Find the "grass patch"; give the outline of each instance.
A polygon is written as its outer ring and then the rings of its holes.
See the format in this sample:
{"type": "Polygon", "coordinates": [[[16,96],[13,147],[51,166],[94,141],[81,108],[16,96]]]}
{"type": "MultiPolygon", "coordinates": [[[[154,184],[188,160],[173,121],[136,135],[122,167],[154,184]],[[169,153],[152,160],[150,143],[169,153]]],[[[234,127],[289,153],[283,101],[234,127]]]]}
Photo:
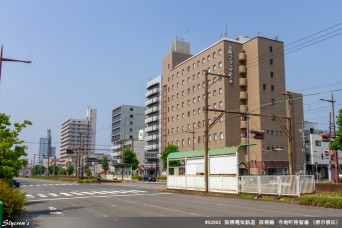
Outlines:
{"type": "Polygon", "coordinates": [[[321,207],[330,208],[342,209],[342,193],[333,193],[329,194],[323,194],[307,195],[301,196],[298,202],[300,205],[313,206],[321,207]]]}
{"type": "Polygon", "coordinates": [[[251,199],[256,197],[256,195],[254,194],[243,193],[239,193],[238,196],[238,197],[247,199],[251,199]]]}

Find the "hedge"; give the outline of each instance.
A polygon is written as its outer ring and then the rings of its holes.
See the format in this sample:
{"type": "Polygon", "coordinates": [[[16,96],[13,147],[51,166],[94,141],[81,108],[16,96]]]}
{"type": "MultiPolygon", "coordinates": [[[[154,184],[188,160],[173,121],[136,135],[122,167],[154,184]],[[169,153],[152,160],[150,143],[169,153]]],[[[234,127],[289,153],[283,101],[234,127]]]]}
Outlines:
{"type": "Polygon", "coordinates": [[[330,194],[323,194],[307,195],[301,196],[298,202],[300,205],[315,206],[321,207],[330,208],[342,209],[342,194],[340,193],[334,193],[330,194]]]}
{"type": "Polygon", "coordinates": [[[0,200],[1,202],[2,200],[4,209],[2,217],[3,217],[3,220],[8,219],[12,219],[22,213],[26,204],[26,198],[25,194],[20,193],[19,190],[13,188],[5,181],[0,179],[0,190],[1,188],[0,195],[0,200]]]}

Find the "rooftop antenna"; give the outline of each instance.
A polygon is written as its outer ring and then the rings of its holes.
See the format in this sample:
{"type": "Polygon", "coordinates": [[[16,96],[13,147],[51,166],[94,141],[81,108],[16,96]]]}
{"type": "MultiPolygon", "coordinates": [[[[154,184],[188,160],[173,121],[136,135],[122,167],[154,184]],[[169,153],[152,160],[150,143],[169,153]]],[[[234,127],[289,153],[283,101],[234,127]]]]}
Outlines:
{"type": "Polygon", "coordinates": [[[279,35],[277,35],[273,38],[276,40],[280,39],[279,38],[279,35]]]}
{"type": "Polygon", "coordinates": [[[260,30],[257,32],[257,36],[259,36],[261,34],[261,30],[260,30]]]}
{"type": "Polygon", "coordinates": [[[227,38],[227,24],[226,22],[225,32],[224,33],[220,33],[219,36],[219,37],[223,38],[227,38]]]}

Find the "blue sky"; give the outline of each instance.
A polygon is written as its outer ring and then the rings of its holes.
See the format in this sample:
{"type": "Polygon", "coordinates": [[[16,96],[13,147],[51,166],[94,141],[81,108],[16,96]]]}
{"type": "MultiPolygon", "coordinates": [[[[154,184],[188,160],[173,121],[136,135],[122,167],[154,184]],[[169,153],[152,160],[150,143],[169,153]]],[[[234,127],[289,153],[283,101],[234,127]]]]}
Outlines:
{"type": "MultiPolygon", "coordinates": [[[[26,119],[32,121],[33,125],[24,130],[21,136],[25,141],[30,142],[28,151],[30,159],[38,150],[38,139],[46,135],[46,130],[51,127],[54,145],[59,149],[61,123],[67,118],[85,118],[85,110],[89,106],[97,109],[97,148],[107,148],[110,144],[111,110],[121,104],[144,105],[146,82],[161,73],[162,57],[168,53],[170,44],[178,34],[191,43],[191,53],[195,54],[220,39],[218,34],[224,32],[227,23],[229,39],[242,34],[253,37],[261,30],[261,36],[272,38],[279,34],[279,40],[288,44],[342,22],[341,12],[342,2],[336,1],[267,1],[189,0],[156,1],[148,0],[140,1],[80,0],[76,1],[61,0],[57,1],[37,0],[2,0],[0,4],[0,44],[4,44],[4,57],[36,61],[33,65],[4,62],[0,87],[0,111],[10,115],[13,122],[21,122],[26,119]]],[[[287,90],[306,94],[319,93],[318,95],[306,96],[304,102],[305,120],[318,122],[320,129],[327,129],[331,107],[329,103],[319,101],[320,98],[330,99],[332,90],[342,89],[342,78],[340,67],[342,56],[342,34],[289,54],[285,55],[287,90]]],[[[342,91],[335,91],[336,110],[342,107],[342,91]]]]}

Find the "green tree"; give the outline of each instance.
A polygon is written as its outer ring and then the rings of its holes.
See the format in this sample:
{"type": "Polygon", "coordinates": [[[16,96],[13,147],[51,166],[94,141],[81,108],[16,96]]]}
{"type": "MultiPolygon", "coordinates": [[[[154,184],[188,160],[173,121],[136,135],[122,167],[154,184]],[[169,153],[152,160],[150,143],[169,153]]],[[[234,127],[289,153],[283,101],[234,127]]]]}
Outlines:
{"type": "Polygon", "coordinates": [[[27,165],[27,161],[22,157],[27,156],[26,151],[27,147],[23,145],[24,141],[19,139],[19,134],[27,125],[31,125],[31,122],[26,120],[22,123],[13,123],[14,129],[10,121],[10,116],[5,115],[4,113],[0,113],[0,179],[4,179],[6,181],[10,183],[14,177],[18,175],[18,171],[27,165]]]}
{"type": "Polygon", "coordinates": [[[164,168],[168,167],[167,166],[167,158],[170,153],[174,152],[178,152],[179,150],[177,146],[175,145],[171,144],[169,145],[163,150],[161,160],[162,158],[164,168]]]}
{"type": "Polygon", "coordinates": [[[67,172],[69,176],[73,174],[74,170],[74,166],[70,165],[67,167],[67,172]]]}
{"type": "Polygon", "coordinates": [[[103,158],[101,162],[102,168],[104,171],[106,175],[108,170],[109,164],[109,160],[108,162],[107,156],[103,156],[103,158]]]}
{"type": "Polygon", "coordinates": [[[45,166],[37,165],[36,166],[35,165],[33,169],[34,175],[37,175],[44,174],[46,170],[45,166]]]}
{"type": "Polygon", "coordinates": [[[128,149],[125,149],[123,153],[124,153],[124,163],[129,164],[132,166],[132,170],[136,170],[138,168],[139,164],[139,160],[137,158],[136,153],[134,153],[130,148],[126,148],[128,149]]]}
{"type": "Polygon", "coordinates": [[[336,132],[336,137],[332,143],[331,145],[331,149],[336,150],[342,150],[342,109],[339,110],[339,115],[338,115],[336,123],[338,127],[337,131],[336,132]]]}
{"type": "Polygon", "coordinates": [[[49,165],[49,174],[52,175],[58,175],[60,167],[59,169],[59,166],[55,165],[51,165],[50,167],[49,165]]]}
{"type": "Polygon", "coordinates": [[[87,177],[91,177],[92,176],[92,172],[90,168],[88,168],[87,167],[86,172],[87,177]]]}

